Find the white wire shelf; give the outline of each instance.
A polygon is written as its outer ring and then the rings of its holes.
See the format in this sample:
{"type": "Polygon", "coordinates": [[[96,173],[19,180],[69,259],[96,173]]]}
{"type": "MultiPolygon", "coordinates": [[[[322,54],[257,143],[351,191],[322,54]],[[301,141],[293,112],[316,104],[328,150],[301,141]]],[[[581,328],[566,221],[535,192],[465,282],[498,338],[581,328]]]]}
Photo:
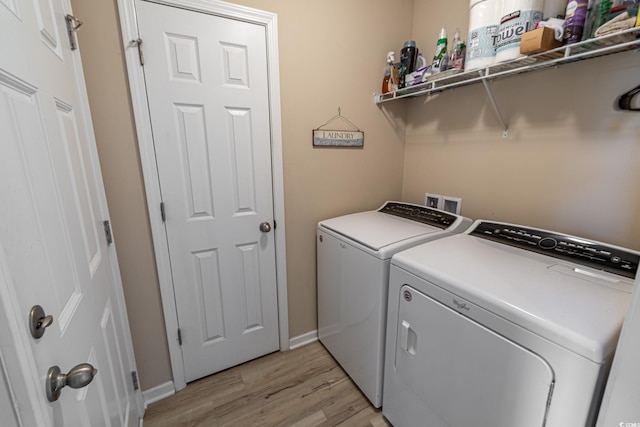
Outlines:
{"type": "MultiPolygon", "coordinates": [[[[499,63],[483,68],[453,74],[452,70],[431,76],[424,83],[383,94],[374,93],[374,101],[378,104],[399,99],[410,97],[424,96],[467,85],[482,82],[486,85],[486,81],[497,79],[577,61],[618,53],[640,48],[640,27],[635,27],[624,31],[560,47],[552,50],[499,63]]],[[[503,122],[506,137],[507,127],[503,122]]]]}

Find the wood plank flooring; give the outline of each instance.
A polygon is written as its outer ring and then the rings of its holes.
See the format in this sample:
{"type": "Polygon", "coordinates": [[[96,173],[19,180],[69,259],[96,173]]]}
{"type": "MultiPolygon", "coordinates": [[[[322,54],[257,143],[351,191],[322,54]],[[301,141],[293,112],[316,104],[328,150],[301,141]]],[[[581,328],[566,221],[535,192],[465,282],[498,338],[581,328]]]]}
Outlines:
{"type": "Polygon", "coordinates": [[[149,406],[144,417],[144,427],[186,427],[205,426],[209,427],[282,426],[303,427],[322,426],[387,427],[392,426],[383,418],[381,410],[376,410],[319,342],[316,342],[285,353],[277,352],[191,383],[183,390],[170,397],[149,406]]]}

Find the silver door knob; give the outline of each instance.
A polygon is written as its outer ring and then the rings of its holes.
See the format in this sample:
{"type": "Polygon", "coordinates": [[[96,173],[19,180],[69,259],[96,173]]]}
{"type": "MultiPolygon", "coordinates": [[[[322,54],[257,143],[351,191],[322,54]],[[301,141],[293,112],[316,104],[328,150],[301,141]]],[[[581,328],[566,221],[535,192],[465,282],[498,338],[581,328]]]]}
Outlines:
{"type": "Polygon", "coordinates": [[[53,317],[50,315],[45,315],[43,308],[39,305],[34,305],[30,311],[29,316],[29,325],[31,334],[33,338],[38,339],[42,337],[45,333],[45,329],[53,323],[53,317]]]}
{"type": "Polygon", "coordinates": [[[97,373],[97,369],[90,364],[86,363],[82,363],[72,368],[67,374],[61,373],[60,368],[56,366],[49,368],[46,380],[46,391],[47,397],[50,402],[54,402],[59,398],[62,389],[66,386],[76,389],[87,386],[93,379],[97,373]]]}
{"type": "Polygon", "coordinates": [[[261,232],[266,233],[270,232],[271,230],[271,225],[267,222],[266,221],[261,223],[260,224],[259,228],[261,232]]]}

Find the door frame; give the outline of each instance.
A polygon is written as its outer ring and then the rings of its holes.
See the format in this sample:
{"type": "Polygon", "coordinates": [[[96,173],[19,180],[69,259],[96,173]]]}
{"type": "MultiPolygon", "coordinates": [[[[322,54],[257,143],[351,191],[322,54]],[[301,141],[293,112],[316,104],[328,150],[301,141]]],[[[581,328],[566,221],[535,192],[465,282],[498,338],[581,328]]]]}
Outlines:
{"type": "MultiPolygon", "coordinates": [[[[159,174],[157,167],[143,69],[140,65],[138,50],[136,44],[130,42],[139,38],[134,0],[118,0],[121,28],[136,128],[148,209],[156,262],[174,385],[176,391],[186,387],[185,369],[177,334],[178,320],[166,233],[159,208],[161,201],[159,174]]],[[[159,4],[256,24],[264,27],[266,36],[269,95],[269,108],[271,132],[272,173],[274,220],[277,226],[274,230],[276,257],[276,278],[280,351],[289,350],[288,304],[287,292],[283,168],[278,47],[276,14],[218,0],[143,0],[159,4]]]]}

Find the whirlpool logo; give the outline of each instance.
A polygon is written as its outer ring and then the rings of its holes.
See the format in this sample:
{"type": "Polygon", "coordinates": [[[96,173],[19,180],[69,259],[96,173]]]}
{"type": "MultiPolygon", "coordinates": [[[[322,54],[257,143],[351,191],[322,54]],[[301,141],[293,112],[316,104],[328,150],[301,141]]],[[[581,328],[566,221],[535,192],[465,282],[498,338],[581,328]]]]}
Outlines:
{"type": "Polygon", "coordinates": [[[452,301],[454,305],[459,309],[457,310],[466,310],[467,312],[470,311],[470,307],[468,306],[466,302],[460,302],[459,300],[455,299],[452,300],[452,301]]]}

